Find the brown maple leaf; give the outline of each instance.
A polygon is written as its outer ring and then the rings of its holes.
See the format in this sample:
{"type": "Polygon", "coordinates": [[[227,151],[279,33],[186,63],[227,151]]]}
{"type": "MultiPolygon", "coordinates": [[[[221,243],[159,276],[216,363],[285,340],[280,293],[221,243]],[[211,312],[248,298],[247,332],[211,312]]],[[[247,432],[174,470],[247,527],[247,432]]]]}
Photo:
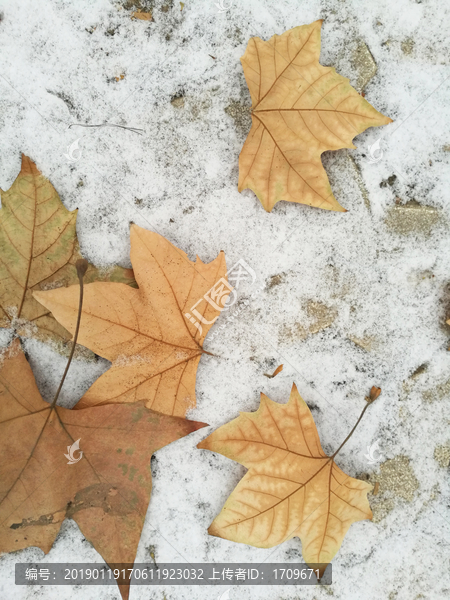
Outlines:
{"type": "MultiPolygon", "coordinates": [[[[33,373],[16,339],[6,352],[0,372],[0,447],[3,460],[0,488],[0,552],[11,552],[35,545],[48,553],[65,518],[71,518],[108,564],[133,563],[147,510],[152,487],[150,463],[151,455],[160,448],[206,425],[201,423],[160,414],[146,408],[142,402],[131,405],[123,404],[71,410],[49,404],[42,399],[36,385],[33,373]],[[79,462],[67,464],[71,446],[78,441],[82,453],[72,457],[79,462]]],[[[123,598],[128,598],[129,586],[123,583],[120,587],[123,598]]]]}
{"type": "MultiPolygon", "coordinates": [[[[207,333],[221,311],[204,300],[199,306],[203,321],[200,329],[188,312],[218,282],[225,279],[226,265],[223,251],[210,264],[204,264],[198,257],[195,263],[190,261],[185,253],[178,249],[160,235],[132,225],[130,233],[131,247],[130,257],[139,289],[135,290],[126,285],[113,283],[94,283],[85,286],[84,301],[78,342],[113,363],[111,368],[97,380],[80,401],[79,405],[83,407],[115,402],[133,402],[145,399],[147,407],[166,414],[185,416],[187,410],[195,405],[195,383],[197,366],[204,351],[202,346],[207,333]]],[[[35,293],[35,297],[50,311],[59,322],[71,332],[75,330],[78,308],[79,285],[67,288],[35,293]]],[[[229,288],[221,298],[222,303],[228,296],[229,288]]]]}
{"type": "Polygon", "coordinates": [[[337,552],[352,522],[373,518],[367,498],[371,485],[346,475],[335,463],[334,458],[343,445],[330,458],[323,452],[311,412],[294,385],[288,403],[283,405],[274,402],[262,393],[260,406],[255,413],[241,413],[239,417],[215,431],[197,446],[223,454],[250,469],[234,490],[208,530],[211,535],[263,548],[270,548],[294,537],[301,538],[303,558],[310,565],[321,565],[321,573],[337,552]]]}
{"type": "MultiPolygon", "coordinates": [[[[77,210],[70,212],[65,208],[52,184],[41,174],[32,160],[23,155],[21,170],[9,191],[1,191],[0,230],[0,327],[12,327],[22,336],[31,335],[40,339],[60,342],[70,340],[70,335],[32,295],[32,291],[71,285],[78,281],[74,264],[81,257],[76,234],[76,222],[77,210]]],[[[135,285],[132,271],[117,266],[103,271],[90,264],[84,280],[88,283],[96,280],[124,282],[135,285]]]]}
{"type": "Polygon", "coordinates": [[[296,202],[329,210],[345,211],[335,199],[321,161],[323,151],[354,147],[352,139],[369,127],[384,125],[393,121],[377,111],[350,86],[348,79],[336,73],[335,68],[319,65],[321,19],[309,25],[296,27],[265,42],[257,37],[251,38],[241,61],[252,101],[252,127],[239,157],[239,191],[249,188],[254,191],[266,210],[270,212],[279,200],[296,202]]]}

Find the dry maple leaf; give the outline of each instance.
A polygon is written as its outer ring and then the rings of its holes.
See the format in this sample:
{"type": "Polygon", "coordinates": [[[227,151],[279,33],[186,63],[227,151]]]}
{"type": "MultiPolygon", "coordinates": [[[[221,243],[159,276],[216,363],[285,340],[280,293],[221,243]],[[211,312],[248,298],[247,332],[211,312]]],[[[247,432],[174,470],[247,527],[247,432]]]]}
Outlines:
{"type": "MultiPolygon", "coordinates": [[[[1,452],[3,459],[0,489],[0,551],[9,552],[36,545],[48,554],[65,518],[71,518],[108,564],[134,562],[151,492],[150,456],[160,448],[206,425],[201,423],[161,414],[148,409],[140,402],[133,405],[123,404],[71,410],[57,406],[53,407],[42,399],[36,385],[33,373],[16,339],[6,352],[0,374],[0,404],[1,452]],[[66,452],[76,441],[80,442],[82,457],[74,464],[68,464],[66,452]]],[[[127,584],[120,586],[123,598],[128,598],[129,588],[127,584]]]]}
{"type": "Polygon", "coordinates": [[[260,406],[255,413],[241,413],[239,417],[215,431],[197,446],[223,454],[250,469],[239,483],[208,530],[211,535],[263,548],[270,548],[294,537],[301,538],[303,558],[309,565],[328,564],[337,552],[352,522],[373,518],[367,498],[371,485],[348,476],[336,465],[334,458],[337,452],[329,458],[323,451],[311,412],[294,385],[288,403],[283,405],[274,402],[262,393],[260,406]]]}
{"type": "Polygon", "coordinates": [[[296,27],[265,42],[257,37],[251,39],[241,60],[252,101],[252,127],[239,157],[239,191],[249,188],[253,190],[266,210],[270,212],[279,200],[296,202],[335,211],[345,211],[335,199],[321,161],[323,151],[354,147],[352,139],[369,127],[384,125],[393,121],[377,111],[350,86],[348,79],[336,73],[335,69],[319,65],[321,19],[309,25],[296,27]]]}
{"type": "MultiPolygon", "coordinates": [[[[135,290],[126,285],[113,283],[94,283],[85,286],[79,342],[113,363],[111,368],[97,380],[81,399],[79,405],[83,407],[115,402],[133,402],[145,399],[147,407],[166,414],[185,416],[187,410],[195,405],[195,383],[197,367],[203,352],[203,342],[214,320],[221,313],[208,302],[204,302],[203,317],[208,323],[202,325],[202,332],[184,315],[216,282],[225,277],[226,265],[223,251],[210,264],[204,264],[198,257],[195,263],[190,261],[185,253],[178,249],[160,235],[132,225],[130,233],[131,241],[130,257],[139,289],[135,290]]],[[[35,298],[51,311],[57,320],[72,333],[75,329],[78,309],[79,285],[67,288],[35,293],[35,298]]]]}
{"type": "MultiPolygon", "coordinates": [[[[50,339],[60,342],[70,339],[70,334],[31,296],[34,290],[73,285],[78,279],[73,265],[80,256],[76,232],[76,222],[77,210],[70,212],[65,208],[52,184],[41,174],[34,163],[27,156],[22,156],[21,170],[8,192],[1,191],[0,230],[0,327],[14,327],[19,335],[29,335],[46,340],[50,339]]],[[[102,272],[90,264],[84,281],[107,280],[134,284],[133,271],[118,267],[102,272]]]]}

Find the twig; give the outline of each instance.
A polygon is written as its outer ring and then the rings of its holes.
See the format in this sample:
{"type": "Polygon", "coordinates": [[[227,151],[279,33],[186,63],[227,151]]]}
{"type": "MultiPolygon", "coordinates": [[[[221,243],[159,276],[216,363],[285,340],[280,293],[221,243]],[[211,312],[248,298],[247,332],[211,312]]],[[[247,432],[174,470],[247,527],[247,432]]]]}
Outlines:
{"type": "Polygon", "coordinates": [[[76,262],[76,268],[80,285],[80,294],[78,314],[75,332],[74,334],[73,341],[72,349],[63,375],[61,381],[54,398],[51,404],[51,408],[54,408],[58,399],[61,390],[67,374],[72,360],[76,345],[80,325],[82,308],[83,298],[83,278],[87,270],[88,266],[88,261],[85,259],[78,259],[76,262]]]}
{"type": "Polygon", "coordinates": [[[69,129],[74,126],[78,126],[87,128],[106,127],[115,127],[124,129],[129,130],[140,135],[142,135],[143,129],[141,129],[130,127],[123,126],[115,124],[104,123],[102,124],[95,125],[81,124],[72,124],[68,126],[68,130],[69,129]]]}

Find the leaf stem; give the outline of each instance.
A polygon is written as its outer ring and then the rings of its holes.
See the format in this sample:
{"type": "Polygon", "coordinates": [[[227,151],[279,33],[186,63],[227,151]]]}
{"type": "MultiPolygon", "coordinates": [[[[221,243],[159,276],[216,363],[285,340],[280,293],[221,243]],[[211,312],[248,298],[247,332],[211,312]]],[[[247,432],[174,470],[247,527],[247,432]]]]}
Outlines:
{"type": "Polygon", "coordinates": [[[331,457],[333,459],[339,452],[351,437],[353,434],[365,413],[368,408],[373,402],[381,393],[381,389],[374,386],[371,389],[369,397],[366,397],[367,404],[362,411],[357,421],[352,429],[345,439],[331,457]]]}
{"type": "Polygon", "coordinates": [[[212,353],[207,351],[202,348],[202,354],[205,354],[211,356],[216,357],[216,355],[212,353]]]}
{"type": "Polygon", "coordinates": [[[79,306],[76,327],[73,339],[72,349],[62,378],[53,400],[51,404],[51,408],[54,408],[58,399],[61,390],[68,372],[73,356],[75,350],[81,319],[83,296],[83,279],[88,267],[88,262],[84,259],[78,259],[76,262],[76,268],[80,286],[80,291],[79,306]]]}

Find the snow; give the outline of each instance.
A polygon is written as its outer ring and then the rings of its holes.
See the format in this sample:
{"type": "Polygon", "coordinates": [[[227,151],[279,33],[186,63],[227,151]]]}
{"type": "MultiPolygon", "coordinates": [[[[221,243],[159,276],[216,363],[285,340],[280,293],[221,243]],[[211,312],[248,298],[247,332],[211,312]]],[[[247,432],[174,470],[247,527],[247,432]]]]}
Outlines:
{"type": "MultiPolygon", "coordinates": [[[[338,465],[351,476],[376,475],[382,462],[404,454],[419,485],[411,502],[391,493],[392,510],[377,522],[364,521],[353,524],[333,562],[332,588],[231,588],[230,600],[279,599],[401,600],[450,598],[449,478],[432,456],[436,446],[450,443],[448,325],[450,262],[449,238],[450,128],[449,6],[435,0],[405,0],[372,2],[327,0],[226,1],[222,13],[214,1],[187,0],[181,12],[179,2],[151,2],[155,22],[132,20],[122,2],[76,0],[2,0],[0,28],[0,187],[7,190],[19,172],[21,152],[31,157],[57,190],[68,210],[79,209],[77,227],[83,255],[96,265],[129,264],[129,222],[159,232],[194,259],[197,254],[207,263],[224,249],[228,267],[242,259],[256,272],[256,281],[239,286],[237,304],[219,317],[204,346],[216,356],[202,356],[197,377],[197,408],[188,416],[212,425],[159,451],[153,461],[154,487],[136,561],[151,561],[148,548],[155,545],[156,561],[301,562],[301,544],[297,538],[267,551],[207,536],[207,528],[246,469],[221,456],[195,447],[211,431],[244,411],[257,410],[260,392],[286,403],[293,381],[312,410],[326,452],[336,449],[355,423],[371,385],[381,386],[382,393],[338,457],[338,465]],[[357,149],[326,153],[322,158],[337,199],[350,212],[333,213],[280,202],[268,215],[251,191],[237,192],[238,155],[246,136],[246,116],[234,119],[224,110],[234,102],[250,107],[250,100],[239,60],[251,35],[264,38],[323,17],[321,63],[336,66],[354,85],[358,76],[346,41],[361,38],[369,48],[379,68],[365,89],[366,99],[395,122],[383,128],[370,129],[355,139],[357,149]],[[437,209],[438,220],[429,231],[402,235],[388,226],[390,211],[412,200],[437,209]],[[117,127],[67,128],[72,123],[100,124],[105,122],[144,130],[143,135],[117,127]],[[332,323],[321,330],[311,302],[323,304],[332,323]],[[383,155],[379,162],[369,162],[369,148],[380,138],[383,155]],[[378,439],[382,459],[370,465],[365,454],[378,439]],[[283,362],[284,370],[273,380],[263,376],[283,362]],[[379,186],[394,174],[396,182],[379,186]],[[351,340],[365,340],[366,350],[351,340]],[[426,370],[410,377],[425,363],[426,370]]],[[[101,561],[72,521],[66,521],[49,555],[33,547],[1,558],[1,598],[118,598],[116,588],[28,588],[14,586],[14,563],[30,561],[101,561]]],[[[44,398],[51,399],[67,361],[45,344],[29,340],[24,345],[44,398]]],[[[109,364],[101,359],[95,362],[77,361],[72,365],[60,400],[71,407],[109,364]]],[[[200,587],[135,587],[131,591],[130,599],[207,599],[213,591],[200,587]]],[[[0,343],[8,344],[9,332],[1,332],[0,343]]]]}

